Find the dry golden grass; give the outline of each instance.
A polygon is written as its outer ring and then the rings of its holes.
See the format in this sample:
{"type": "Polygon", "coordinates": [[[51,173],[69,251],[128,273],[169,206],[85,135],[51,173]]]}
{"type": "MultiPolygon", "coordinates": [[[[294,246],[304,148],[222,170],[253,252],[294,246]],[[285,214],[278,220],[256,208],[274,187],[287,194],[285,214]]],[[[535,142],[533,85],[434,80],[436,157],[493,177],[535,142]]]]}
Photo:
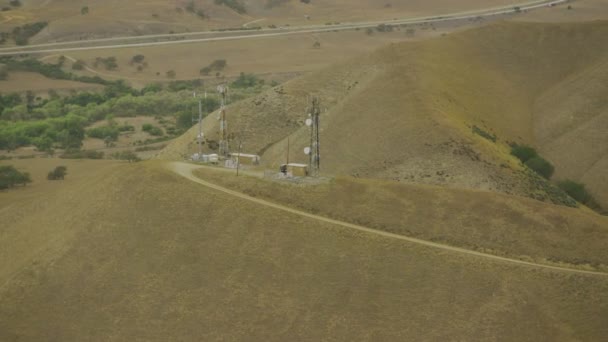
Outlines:
{"type": "MultiPolygon", "coordinates": [[[[605,334],[605,318],[608,313],[603,297],[608,290],[608,280],[603,277],[578,276],[492,262],[359,233],[280,212],[207,190],[163,169],[161,163],[119,164],[87,161],[68,165],[71,172],[64,183],[48,184],[57,188],[51,192],[37,181],[29,188],[1,194],[1,199],[10,198],[11,206],[1,203],[3,219],[0,223],[4,257],[0,258],[4,270],[0,275],[0,340],[6,340],[237,340],[257,341],[314,340],[390,341],[413,340],[600,340],[605,334]],[[15,273],[5,272],[7,265],[13,265],[15,273]]],[[[38,159],[18,166],[46,170],[57,161],[38,159]]]]}
{"type": "MultiPolygon", "coordinates": [[[[176,71],[176,79],[193,79],[201,77],[200,69],[219,59],[225,59],[228,64],[221,74],[228,77],[236,77],[242,72],[260,74],[269,79],[285,80],[285,75],[314,71],[334,63],[341,62],[353,56],[370,52],[392,42],[410,40],[417,37],[408,37],[404,31],[371,35],[366,35],[364,30],[359,31],[334,32],[310,35],[301,35],[187,44],[182,45],[135,48],[66,52],[71,57],[83,60],[92,68],[96,57],[116,56],[120,68],[111,72],[101,68],[95,69],[102,77],[111,79],[124,78],[137,85],[141,85],[156,81],[171,81],[166,76],[167,71],[172,70],[176,71]],[[140,72],[135,66],[130,66],[129,62],[136,53],[144,55],[149,66],[140,72]],[[322,44],[320,49],[313,48],[314,41],[318,41],[322,44]]],[[[418,38],[440,35],[439,32],[429,31],[419,31],[418,38]]],[[[213,81],[215,76],[201,78],[213,81]]]]}
{"type": "MultiPolygon", "coordinates": [[[[608,25],[606,21],[581,24],[500,23],[431,40],[390,45],[372,54],[342,63],[293,81],[257,97],[235,104],[228,109],[231,131],[243,134],[245,150],[262,154],[266,165],[274,169],[285,160],[286,138],[290,136],[293,154],[290,160],[305,162],[307,158],[300,151],[309,144],[308,129],[304,126],[306,97],[312,94],[320,95],[325,112],[322,117],[322,141],[323,171],[329,174],[349,174],[355,176],[479,189],[548,199],[536,179],[530,179],[509,152],[508,141],[535,145],[558,168],[556,177],[566,176],[585,181],[595,196],[604,201],[602,193],[608,193],[603,160],[608,152],[606,146],[603,86],[608,57],[608,25]],[[472,132],[473,125],[496,136],[497,142],[491,142],[472,132]],[[567,172],[574,167],[579,173],[567,172]],[[565,128],[569,135],[562,137],[565,128]]],[[[165,153],[167,157],[186,155],[194,148],[192,131],[165,153]]],[[[208,137],[217,136],[217,119],[212,115],[203,124],[208,137]]]]}
{"type": "Polygon", "coordinates": [[[297,185],[249,176],[239,177],[217,170],[205,168],[194,173],[201,178],[243,193],[335,219],[404,235],[498,255],[540,262],[548,261],[586,267],[599,267],[608,271],[608,254],[604,243],[608,238],[608,218],[600,216],[590,211],[561,207],[523,198],[485,192],[406,184],[375,180],[368,180],[340,177],[327,184],[311,185],[297,185]]]}
{"type": "Polygon", "coordinates": [[[542,11],[535,11],[523,14],[515,20],[535,22],[576,22],[598,20],[608,20],[608,3],[603,0],[585,0],[571,2],[567,5],[549,9],[542,11]],[[572,6],[571,10],[566,9],[568,5],[572,6]]]}

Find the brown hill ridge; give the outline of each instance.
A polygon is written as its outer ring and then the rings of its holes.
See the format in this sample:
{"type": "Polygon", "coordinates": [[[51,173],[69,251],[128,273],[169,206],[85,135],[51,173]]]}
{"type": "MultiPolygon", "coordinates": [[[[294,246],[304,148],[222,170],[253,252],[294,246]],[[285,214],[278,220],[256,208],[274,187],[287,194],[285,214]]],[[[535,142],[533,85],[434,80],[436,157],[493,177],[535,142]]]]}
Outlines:
{"type": "MultiPolygon", "coordinates": [[[[561,203],[565,200],[556,194],[554,188],[522,167],[509,153],[508,142],[531,144],[556,166],[556,179],[568,178],[584,182],[604,207],[608,206],[608,181],[606,177],[608,166],[608,103],[605,96],[608,76],[608,21],[562,24],[500,23],[428,41],[393,44],[373,53],[287,83],[255,98],[236,103],[228,111],[231,132],[243,136],[245,150],[262,154],[266,166],[276,168],[285,158],[287,136],[291,137],[293,155],[290,160],[307,161],[301,150],[308,145],[308,131],[304,124],[307,95],[320,95],[324,109],[322,116],[322,148],[323,172],[330,174],[345,174],[362,177],[480,189],[520,195],[561,203]],[[496,137],[496,143],[482,136],[483,132],[496,137]]],[[[194,151],[194,129],[162,152],[162,158],[180,158],[194,151]]],[[[217,138],[218,123],[214,114],[205,120],[205,131],[212,140],[217,138]]]]}

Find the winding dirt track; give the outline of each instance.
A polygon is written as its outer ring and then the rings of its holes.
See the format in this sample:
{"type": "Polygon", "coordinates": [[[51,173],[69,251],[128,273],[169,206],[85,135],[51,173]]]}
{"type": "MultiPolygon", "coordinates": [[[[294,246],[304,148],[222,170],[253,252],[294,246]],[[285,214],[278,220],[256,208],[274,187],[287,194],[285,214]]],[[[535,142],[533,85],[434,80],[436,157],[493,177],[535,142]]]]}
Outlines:
{"type": "Polygon", "coordinates": [[[173,172],[191,181],[220,192],[265,206],[297,215],[359,231],[384,237],[394,239],[405,241],[416,244],[457,253],[465,254],[492,260],[530,267],[547,269],[555,271],[586,275],[601,276],[608,276],[608,273],[570,268],[536,263],[498,256],[446,245],[400,235],[332,219],[291,208],[240,193],[206,181],[193,175],[192,171],[202,166],[179,162],[172,162],[167,164],[167,168],[173,172]]]}

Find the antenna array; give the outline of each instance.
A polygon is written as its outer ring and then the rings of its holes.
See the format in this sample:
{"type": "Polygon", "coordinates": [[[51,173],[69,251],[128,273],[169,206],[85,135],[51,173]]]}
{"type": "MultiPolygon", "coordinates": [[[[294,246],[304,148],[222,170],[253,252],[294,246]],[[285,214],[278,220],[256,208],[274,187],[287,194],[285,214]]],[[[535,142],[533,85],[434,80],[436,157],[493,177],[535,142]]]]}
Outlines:
{"type": "Polygon", "coordinates": [[[219,116],[220,124],[220,131],[219,154],[222,157],[228,157],[229,151],[227,127],[226,112],[225,108],[226,104],[226,98],[228,91],[228,87],[225,85],[219,85],[217,88],[218,93],[220,93],[221,99],[221,104],[219,116]]]}
{"type": "Polygon", "coordinates": [[[309,111],[307,120],[305,124],[311,128],[310,147],[305,148],[305,153],[309,155],[309,163],[310,175],[314,177],[319,176],[320,166],[320,102],[317,97],[313,97],[311,106],[309,111]]]}
{"type": "MultiPolygon", "coordinates": [[[[199,117],[198,120],[199,131],[197,136],[198,148],[198,155],[200,159],[202,155],[202,146],[204,139],[204,135],[202,131],[202,114],[203,116],[202,109],[202,102],[200,98],[198,100],[199,117]]],[[[204,96],[206,100],[207,97],[207,92],[205,90],[204,96]]],[[[196,92],[194,92],[193,95],[196,99],[197,95],[196,92]]]]}

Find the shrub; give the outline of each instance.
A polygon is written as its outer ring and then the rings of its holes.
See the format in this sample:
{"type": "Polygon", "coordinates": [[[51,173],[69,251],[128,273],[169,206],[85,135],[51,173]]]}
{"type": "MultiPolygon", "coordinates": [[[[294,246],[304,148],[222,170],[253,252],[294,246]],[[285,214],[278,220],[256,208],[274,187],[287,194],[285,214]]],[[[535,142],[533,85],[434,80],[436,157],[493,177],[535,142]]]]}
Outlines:
{"type": "Polygon", "coordinates": [[[89,7],[87,6],[83,6],[81,9],[81,14],[84,15],[88,14],[89,12],[89,7]]]}
{"type": "Polygon", "coordinates": [[[48,181],[49,180],[64,180],[65,176],[66,174],[67,176],[67,167],[63,166],[59,166],[54,169],[54,170],[49,172],[47,176],[48,181]]]}
{"type": "Polygon", "coordinates": [[[125,124],[125,125],[117,127],[118,131],[121,132],[133,132],[135,131],[135,127],[134,126],[125,124]]]}
{"type": "Polygon", "coordinates": [[[139,64],[144,62],[145,56],[141,54],[136,54],[138,55],[133,56],[131,60],[132,64],[133,63],[139,64]]]}
{"type": "Polygon", "coordinates": [[[558,186],[563,190],[570,196],[576,200],[581,203],[586,204],[592,201],[592,197],[587,191],[584,184],[569,180],[558,181],[558,186]]]}
{"type": "Polygon", "coordinates": [[[106,70],[114,70],[118,68],[117,60],[116,57],[112,56],[110,57],[105,58],[99,57],[97,57],[93,66],[98,67],[100,63],[101,64],[105,67],[106,70]]]}
{"type": "Polygon", "coordinates": [[[146,146],[138,147],[134,150],[137,152],[153,151],[157,150],[161,150],[167,146],[164,144],[160,145],[154,146],[146,146]]]}
{"type": "Polygon", "coordinates": [[[392,32],[393,30],[393,26],[384,24],[381,24],[377,26],[376,29],[378,32],[392,32]]]}
{"type": "Polygon", "coordinates": [[[232,9],[238,13],[240,14],[244,14],[247,12],[245,7],[243,3],[242,3],[238,0],[214,0],[215,5],[224,5],[232,9]]]}
{"type": "Polygon", "coordinates": [[[224,69],[227,65],[227,63],[225,59],[217,59],[219,60],[215,60],[208,66],[213,70],[220,70],[224,69]]]}
{"type": "Polygon", "coordinates": [[[496,135],[492,134],[487,132],[475,125],[473,125],[472,130],[473,133],[478,135],[484,138],[493,142],[495,142],[498,140],[497,139],[496,135]]]}
{"type": "Polygon", "coordinates": [[[86,134],[90,137],[99,139],[103,139],[110,138],[111,141],[116,141],[120,132],[118,128],[114,126],[104,126],[100,127],[92,128],[88,130],[87,130],[86,134]]]}
{"type": "Polygon", "coordinates": [[[525,162],[525,165],[547,179],[550,179],[554,172],[554,166],[549,162],[541,157],[538,156],[531,158],[525,162]]]}
{"type": "Polygon", "coordinates": [[[81,60],[76,60],[72,65],[72,69],[75,70],[83,70],[85,65],[85,62],[81,60]]]}
{"type": "Polygon", "coordinates": [[[535,149],[529,146],[523,145],[513,145],[511,149],[511,154],[518,158],[518,159],[524,163],[531,159],[532,158],[539,156],[538,155],[535,149]]]}
{"type": "Polygon", "coordinates": [[[145,124],[141,126],[143,131],[148,133],[151,135],[156,136],[160,136],[164,135],[164,133],[162,129],[156,126],[154,126],[150,124],[145,124]]]}
{"type": "Polygon", "coordinates": [[[207,66],[200,69],[200,74],[203,75],[208,75],[213,71],[220,71],[224,69],[227,65],[227,63],[225,59],[219,59],[212,62],[212,63],[207,66]]]}
{"type": "Polygon", "coordinates": [[[49,22],[34,22],[36,23],[26,24],[22,26],[16,27],[12,30],[13,37],[17,45],[27,45],[29,39],[37,34],[47,26],[49,22]]]}
{"type": "Polygon", "coordinates": [[[104,157],[104,152],[91,150],[68,150],[63,154],[59,156],[59,158],[64,159],[103,159],[104,157]]]}
{"type": "Polygon", "coordinates": [[[257,84],[262,82],[256,75],[252,74],[246,74],[242,72],[241,72],[239,76],[232,84],[233,87],[238,88],[246,88],[256,86],[257,84]]]}
{"type": "Polygon", "coordinates": [[[148,85],[147,85],[141,89],[140,93],[143,95],[149,92],[152,93],[156,93],[161,91],[162,89],[163,91],[163,85],[160,83],[153,83],[148,85]]]}
{"type": "Polygon", "coordinates": [[[195,5],[193,0],[190,0],[188,4],[187,4],[185,8],[187,12],[194,13],[195,11],[195,5]]]}
{"type": "Polygon", "coordinates": [[[124,151],[118,152],[116,152],[112,154],[112,158],[114,159],[121,160],[127,160],[130,162],[136,162],[141,160],[137,155],[137,154],[132,151],[128,150],[124,151]]]}
{"type": "Polygon", "coordinates": [[[196,14],[199,18],[204,19],[208,18],[208,16],[204,10],[202,9],[197,9],[196,12],[196,14]]]}

